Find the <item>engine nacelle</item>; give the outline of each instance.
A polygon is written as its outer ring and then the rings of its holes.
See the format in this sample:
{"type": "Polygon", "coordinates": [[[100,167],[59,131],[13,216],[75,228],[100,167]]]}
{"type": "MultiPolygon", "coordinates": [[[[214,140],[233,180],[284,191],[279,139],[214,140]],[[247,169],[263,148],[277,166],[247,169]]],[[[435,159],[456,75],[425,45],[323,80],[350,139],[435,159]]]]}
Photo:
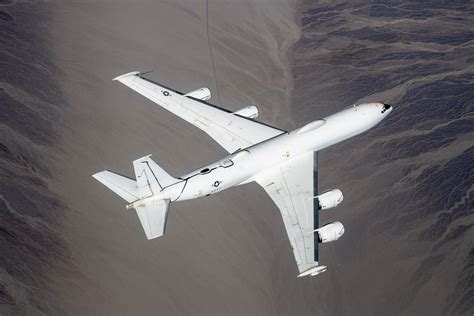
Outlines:
{"type": "Polygon", "coordinates": [[[191,97],[197,99],[199,99],[205,101],[211,99],[211,93],[209,89],[205,87],[198,89],[189,92],[184,95],[184,96],[191,97]]]}
{"type": "Polygon", "coordinates": [[[328,191],[316,197],[318,199],[319,203],[319,209],[327,209],[335,207],[340,204],[343,200],[343,195],[341,190],[339,189],[334,189],[329,191],[328,191]]]}
{"type": "Polygon", "coordinates": [[[338,239],[343,235],[345,231],[342,223],[338,221],[337,221],[325,225],[317,230],[319,243],[325,243],[337,240],[338,239]]]}
{"type": "Polygon", "coordinates": [[[259,113],[257,106],[251,105],[238,110],[232,113],[238,115],[252,119],[254,119],[258,117],[259,113]]]}

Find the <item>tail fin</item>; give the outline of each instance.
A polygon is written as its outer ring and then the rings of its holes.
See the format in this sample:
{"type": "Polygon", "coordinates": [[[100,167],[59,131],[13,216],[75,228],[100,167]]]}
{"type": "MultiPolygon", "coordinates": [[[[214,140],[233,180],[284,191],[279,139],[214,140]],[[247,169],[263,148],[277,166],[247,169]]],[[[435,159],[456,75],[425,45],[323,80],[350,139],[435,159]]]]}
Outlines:
{"type": "Polygon", "coordinates": [[[159,197],[146,199],[158,193],[168,186],[180,181],[167,173],[152,160],[151,161],[150,155],[134,161],[133,164],[136,177],[136,181],[134,180],[109,171],[104,171],[94,174],[93,177],[131,204],[127,205],[127,209],[134,208],[136,211],[147,238],[151,239],[162,236],[165,230],[168,208],[170,201],[169,199],[159,199],[159,197]]]}
{"type": "Polygon", "coordinates": [[[140,199],[140,196],[136,181],[132,179],[126,177],[109,171],[103,171],[97,173],[93,175],[94,178],[106,186],[118,195],[130,203],[140,199]]]}
{"type": "Polygon", "coordinates": [[[137,182],[138,191],[140,195],[140,198],[148,197],[158,193],[164,188],[177,182],[180,180],[171,176],[163,169],[154,162],[150,157],[152,155],[149,155],[133,161],[134,170],[137,182]]]}

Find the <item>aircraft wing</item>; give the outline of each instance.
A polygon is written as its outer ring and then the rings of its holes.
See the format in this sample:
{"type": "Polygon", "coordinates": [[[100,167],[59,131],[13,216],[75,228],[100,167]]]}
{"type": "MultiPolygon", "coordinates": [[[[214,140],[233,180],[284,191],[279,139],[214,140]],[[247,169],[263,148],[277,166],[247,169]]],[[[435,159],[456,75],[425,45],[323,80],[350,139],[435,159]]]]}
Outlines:
{"type": "Polygon", "coordinates": [[[205,102],[191,97],[186,96],[179,92],[161,85],[141,76],[139,72],[132,72],[114,78],[164,108],[204,131],[225,149],[230,153],[250,146],[278,135],[285,131],[260,123],[205,102]]]}
{"type": "Polygon", "coordinates": [[[319,227],[318,200],[313,198],[317,195],[317,152],[306,154],[288,161],[288,162],[257,175],[256,182],[263,187],[270,196],[279,209],[282,217],[299,270],[301,274],[318,266],[319,255],[318,254],[318,239],[317,234],[313,231],[319,227]]]}

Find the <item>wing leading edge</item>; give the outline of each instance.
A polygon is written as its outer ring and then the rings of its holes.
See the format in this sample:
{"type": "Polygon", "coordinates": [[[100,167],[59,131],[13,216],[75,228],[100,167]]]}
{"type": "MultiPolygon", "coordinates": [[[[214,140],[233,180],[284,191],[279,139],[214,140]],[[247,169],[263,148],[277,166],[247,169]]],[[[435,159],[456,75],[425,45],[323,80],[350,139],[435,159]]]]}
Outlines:
{"type": "Polygon", "coordinates": [[[263,187],[278,207],[280,211],[297,264],[299,272],[302,274],[306,271],[310,271],[319,265],[318,242],[318,237],[314,230],[318,228],[319,224],[319,218],[318,201],[313,197],[317,196],[318,188],[318,171],[317,152],[306,154],[291,160],[273,169],[264,171],[256,177],[256,182],[263,187]]]}
{"type": "Polygon", "coordinates": [[[183,95],[182,93],[161,85],[141,76],[139,72],[132,72],[117,77],[113,79],[118,81],[129,87],[169,111],[204,131],[225,149],[230,153],[242,149],[284,133],[285,131],[269,126],[235,114],[229,111],[197,99],[183,95]]]}

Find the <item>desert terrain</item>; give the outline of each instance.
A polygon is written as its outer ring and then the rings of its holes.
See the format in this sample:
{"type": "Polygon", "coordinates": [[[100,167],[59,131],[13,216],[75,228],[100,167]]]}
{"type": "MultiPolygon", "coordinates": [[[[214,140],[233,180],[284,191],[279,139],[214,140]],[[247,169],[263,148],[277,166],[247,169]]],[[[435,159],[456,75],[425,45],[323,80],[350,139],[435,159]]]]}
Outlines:
{"type": "Polygon", "coordinates": [[[472,5],[468,2],[420,4],[416,2],[377,4],[277,0],[239,1],[124,1],[0,1],[0,203],[0,314],[190,314],[213,315],[231,314],[324,315],[473,314],[473,167],[473,57],[472,5]],[[133,70],[149,71],[147,77],[183,92],[209,86],[214,104],[233,110],[252,104],[260,109],[260,121],[289,130],[357,103],[382,100],[395,106],[390,118],[369,132],[320,153],[320,189],[341,188],[346,198],[339,208],[321,214],[321,223],[340,219],[346,226],[346,236],[321,248],[321,260],[330,270],[317,278],[296,278],[297,270],[279,211],[261,188],[253,183],[201,199],[171,204],[165,237],[147,242],[135,212],[125,210],[125,202],[90,176],[105,168],[133,177],[132,161],[148,154],[175,177],[225,156],[225,151],[206,135],[111,78],[133,70]]]}

